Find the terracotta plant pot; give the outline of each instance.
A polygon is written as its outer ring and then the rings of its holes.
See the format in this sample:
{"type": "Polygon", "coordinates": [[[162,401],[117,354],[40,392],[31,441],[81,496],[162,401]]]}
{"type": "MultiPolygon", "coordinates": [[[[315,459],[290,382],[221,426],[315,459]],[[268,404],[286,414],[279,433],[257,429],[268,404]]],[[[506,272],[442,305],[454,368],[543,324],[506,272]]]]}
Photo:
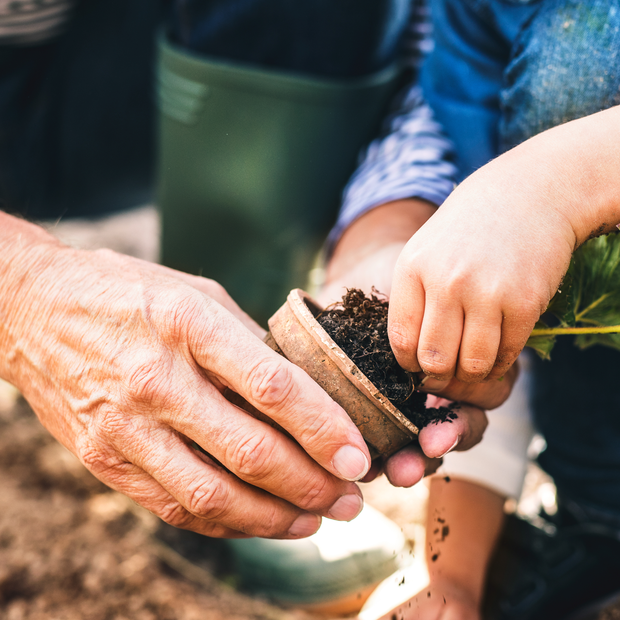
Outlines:
{"type": "Polygon", "coordinates": [[[301,289],[294,289],[289,294],[286,302],[269,320],[270,331],[264,341],[310,375],[348,414],[359,429],[369,448],[372,458],[379,456],[389,456],[416,438],[419,429],[397,409],[369,380],[332,339],[315,319],[323,309],[301,289]]]}

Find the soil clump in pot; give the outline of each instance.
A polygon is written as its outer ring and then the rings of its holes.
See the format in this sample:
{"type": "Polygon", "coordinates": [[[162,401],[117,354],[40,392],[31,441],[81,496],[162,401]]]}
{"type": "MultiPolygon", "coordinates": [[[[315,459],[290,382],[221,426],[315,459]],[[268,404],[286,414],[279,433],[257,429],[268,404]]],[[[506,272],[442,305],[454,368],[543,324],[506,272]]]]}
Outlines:
{"type": "Polygon", "coordinates": [[[431,423],[450,422],[458,417],[455,411],[457,405],[435,408],[426,408],[427,394],[415,389],[414,376],[402,368],[397,362],[389,343],[387,327],[389,302],[376,291],[368,298],[361,289],[348,289],[341,302],[328,307],[317,317],[317,321],[370,381],[387,397],[398,410],[420,429],[431,423]]]}

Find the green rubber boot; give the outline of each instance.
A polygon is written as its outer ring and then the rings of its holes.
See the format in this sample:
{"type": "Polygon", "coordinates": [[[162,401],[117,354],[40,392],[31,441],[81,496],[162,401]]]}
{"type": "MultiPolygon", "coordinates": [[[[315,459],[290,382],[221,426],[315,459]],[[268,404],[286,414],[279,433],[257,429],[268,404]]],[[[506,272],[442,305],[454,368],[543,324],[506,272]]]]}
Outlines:
{"type": "Polygon", "coordinates": [[[228,541],[240,587],[248,593],[262,597],[282,605],[304,607],[312,611],[332,616],[352,614],[358,611],[378,584],[396,571],[411,564],[412,556],[400,527],[367,504],[360,515],[351,522],[338,522],[326,519],[317,533],[303,540],[277,540],[256,538],[232,540],[228,541]]]}
{"type": "Polygon", "coordinates": [[[265,326],[267,318],[283,303],[290,289],[306,285],[306,276],[331,224],[335,219],[342,190],[354,168],[359,149],[371,139],[399,80],[397,66],[367,77],[346,82],[315,79],[269,70],[262,70],[201,57],[175,47],[161,37],[158,82],[160,112],[159,203],[162,219],[162,263],[177,269],[210,277],[222,283],[242,308],[265,326]]]}

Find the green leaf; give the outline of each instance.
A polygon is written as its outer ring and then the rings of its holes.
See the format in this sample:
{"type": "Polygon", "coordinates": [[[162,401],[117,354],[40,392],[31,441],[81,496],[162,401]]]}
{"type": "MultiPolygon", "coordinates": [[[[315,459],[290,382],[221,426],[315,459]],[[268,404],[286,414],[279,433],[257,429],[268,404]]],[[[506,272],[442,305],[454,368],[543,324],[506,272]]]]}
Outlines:
{"type": "Polygon", "coordinates": [[[574,264],[572,260],[569,269],[565,275],[561,284],[558,290],[551,300],[546,311],[554,315],[559,320],[561,325],[566,326],[575,326],[575,321],[573,283],[573,272],[574,264]]]}
{"type": "MultiPolygon", "coordinates": [[[[534,349],[542,359],[546,360],[550,359],[550,353],[555,344],[556,336],[554,335],[543,336],[530,336],[525,345],[534,349]]],[[[535,329],[540,328],[546,328],[547,326],[545,322],[540,320],[535,324],[535,329]]]]}
{"type": "MultiPolygon", "coordinates": [[[[620,235],[613,233],[595,238],[585,243],[574,255],[574,279],[578,292],[576,289],[577,304],[575,308],[575,318],[578,324],[590,327],[620,325],[620,235]]],[[[620,337],[616,334],[594,335],[578,336],[576,344],[583,348],[598,344],[620,349],[620,337]]]]}
{"type": "Polygon", "coordinates": [[[619,350],[620,350],[620,334],[586,334],[575,337],[575,345],[581,349],[585,349],[591,346],[598,344],[619,350]]]}
{"type": "MultiPolygon", "coordinates": [[[[557,329],[557,333],[531,336],[526,345],[533,348],[545,359],[549,359],[557,335],[562,333],[563,329],[573,327],[586,328],[593,333],[582,333],[576,336],[575,343],[580,349],[599,344],[620,350],[620,334],[612,333],[604,334],[596,333],[597,329],[620,325],[620,235],[616,232],[589,240],[575,252],[571,265],[558,291],[546,310],[560,320],[560,327],[547,329],[547,333],[557,329]]],[[[548,327],[544,321],[539,321],[535,329],[548,327]]]]}

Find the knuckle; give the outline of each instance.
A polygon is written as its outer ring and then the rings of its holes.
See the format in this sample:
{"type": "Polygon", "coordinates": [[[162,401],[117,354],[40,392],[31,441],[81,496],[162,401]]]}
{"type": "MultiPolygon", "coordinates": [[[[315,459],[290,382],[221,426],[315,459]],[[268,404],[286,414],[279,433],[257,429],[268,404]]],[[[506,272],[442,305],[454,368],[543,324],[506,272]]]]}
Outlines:
{"type": "Polygon", "coordinates": [[[186,282],[178,281],[168,287],[165,294],[158,295],[149,306],[149,315],[150,321],[157,330],[159,338],[166,344],[189,344],[193,332],[192,328],[198,323],[201,327],[200,331],[201,335],[212,335],[215,329],[212,321],[207,320],[208,309],[214,302],[193,286],[188,286],[186,282]]]}
{"type": "Polygon", "coordinates": [[[86,445],[78,446],[77,451],[77,456],[85,467],[94,475],[100,479],[104,479],[110,483],[117,481],[121,481],[134,466],[121,457],[117,452],[103,445],[91,440],[86,445]]]}
{"type": "Polygon", "coordinates": [[[275,439],[269,435],[255,433],[246,437],[232,447],[230,456],[227,460],[227,466],[233,470],[239,477],[249,482],[265,479],[270,474],[274,464],[277,447],[275,439]]]}
{"type": "Polygon", "coordinates": [[[341,418],[335,415],[313,415],[306,421],[297,438],[303,445],[305,450],[324,452],[337,441],[344,439],[344,426],[339,422],[344,421],[349,421],[349,417],[345,419],[346,414],[343,413],[341,418]]]}
{"type": "Polygon", "coordinates": [[[113,443],[117,438],[131,436],[135,430],[135,420],[119,412],[110,412],[99,417],[96,424],[96,430],[92,431],[93,439],[99,438],[101,444],[105,444],[110,439],[113,443]]]}
{"type": "Polygon", "coordinates": [[[481,380],[488,375],[492,368],[493,364],[492,360],[481,358],[459,358],[459,364],[461,372],[464,376],[464,380],[481,380]]]}
{"type": "Polygon", "coordinates": [[[193,291],[181,297],[181,299],[176,299],[172,311],[167,314],[174,328],[184,331],[187,325],[195,321],[198,316],[202,313],[204,304],[197,294],[193,291]]]}
{"type": "Polygon", "coordinates": [[[247,379],[247,383],[251,396],[262,406],[270,409],[279,407],[285,402],[294,397],[296,386],[293,374],[292,366],[283,363],[284,360],[262,360],[250,369],[247,379]]]}
{"type": "Polygon", "coordinates": [[[227,298],[229,297],[228,293],[223,285],[216,281],[212,279],[208,278],[203,278],[205,285],[208,287],[208,291],[211,296],[216,299],[227,298]]]}
{"type": "Polygon", "coordinates": [[[286,533],[290,527],[290,523],[284,525],[283,520],[284,514],[281,507],[275,503],[272,503],[264,508],[264,512],[260,520],[256,521],[251,525],[252,535],[265,538],[277,537],[286,533]]]}
{"type": "Polygon", "coordinates": [[[151,403],[159,401],[165,392],[164,386],[169,374],[165,357],[153,351],[133,352],[133,358],[126,373],[125,386],[126,395],[132,402],[151,403]]]}
{"type": "MultiPolygon", "coordinates": [[[[451,298],[455,295],[460,293],[465,289],[475,284],[471,280],[471,274],[466,271],[461,271],[458,269],[451,269],[445,278],[442,278],[440,288],[438,286],[434,291],[442,301],[451,298]]],[[[482,295],[484,294],[484,290],[480,290],[478,294],[482,295]]]]}
{"type": "Polygon", "coordinates": [[[411,328],[399,322],[391,322],[388,326],[388,333],[390,342],[392,349],[408,353],[413,351],[414,345],[414,340],[411,336],[411,328]]]}
{"type": "Polygon", "coordinates": [[[329,509],[335,500],[330,491],[330,482],[326,476],[317,476],[303,489],[299,498],[295,503],[298,507],[311,512],[324,509],[329,509]]]}
{"type": "Polygon", "coordinates": [[[449,378],[453,373],[453,362],[443,353],[434,349],[424,349],[418,352],[418,360],[424,372],[437,378],[449,378]]]}
{"type": "Polygon", "coordinates": [[[524,296],[519,298],[512,303],[510,309],[510,314],[514,320],[534,322],[544,313],[547,307],[547,302],[538,300],[524,296]]]}
{"type": "Polygon", "coordinates": [[[181,505],[178,501],[172,499],[154,512],[155,514],[166,523],[180,529],[190,529],[195,518],[192,514],[181,505]]]}
{"type": "Polygon", "coordinates": [[[121,259],[126,258],[122,255],[108,248],[99,248],[94,250],[93,249],[93,253],[103,258],[107,261],[113,261],[116,263],[121,259]]]}
{"type": "Polygon", "coordinates": [[[213,521],[219,521],[225,516],[229,509],[229,493],[228,488],[221,479],[213,479],[205,483],[201,484],[195,488],[188,489],[188,493],[185,505],[188,512],[201,518],[213,521]]]}

